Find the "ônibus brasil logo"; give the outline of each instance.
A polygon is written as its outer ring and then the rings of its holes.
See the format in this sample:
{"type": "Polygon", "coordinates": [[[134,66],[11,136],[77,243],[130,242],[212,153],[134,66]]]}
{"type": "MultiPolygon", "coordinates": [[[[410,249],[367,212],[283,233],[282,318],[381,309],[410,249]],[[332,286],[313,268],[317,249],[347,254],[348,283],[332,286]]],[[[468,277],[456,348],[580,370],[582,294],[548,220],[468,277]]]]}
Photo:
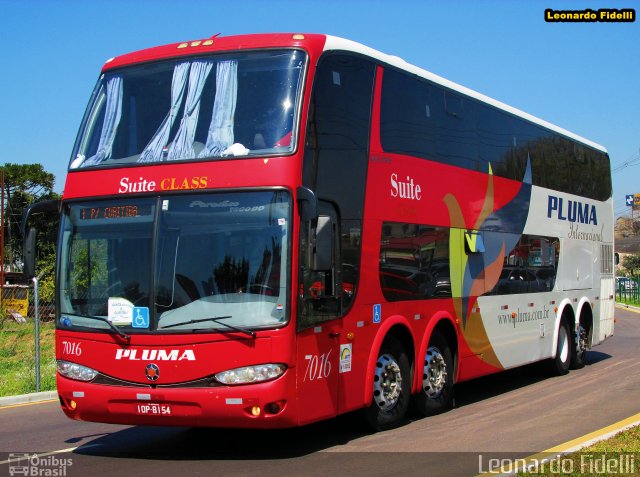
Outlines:
{"type": "Polygon", "coordinates": [[[196,360],[195,355],[193,350],[176,350],[178,349],[168,350],[142,349],[116,349],[115,360],[147,361],[178,361],[185,360],[194,361],[196,360]]]}

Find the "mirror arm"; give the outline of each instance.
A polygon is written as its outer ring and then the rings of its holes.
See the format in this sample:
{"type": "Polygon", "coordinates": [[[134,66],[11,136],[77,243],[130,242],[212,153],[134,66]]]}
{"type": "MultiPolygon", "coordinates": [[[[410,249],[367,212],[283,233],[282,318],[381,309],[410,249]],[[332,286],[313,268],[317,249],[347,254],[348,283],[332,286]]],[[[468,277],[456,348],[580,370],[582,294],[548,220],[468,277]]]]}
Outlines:
{"type": "Polygon", "coordinates": [[[21,230],[24,238],[27,236],[27,223],[30,216],[36,213],[47,212],[59,212],[60,204],[60,200],[48,200],[44,201],[38,202],[32,204],[25,209],[23,213],[21,224],[21,230]]]}
{"type": "Polygon", "coordinates": [[[300,185],[296,190],[296,199],[298,203],[299,211],[302,220],[307,221],[315,221],[318,217],[318,203],[317,198],[314,192],[308,188],[300,185]]]}

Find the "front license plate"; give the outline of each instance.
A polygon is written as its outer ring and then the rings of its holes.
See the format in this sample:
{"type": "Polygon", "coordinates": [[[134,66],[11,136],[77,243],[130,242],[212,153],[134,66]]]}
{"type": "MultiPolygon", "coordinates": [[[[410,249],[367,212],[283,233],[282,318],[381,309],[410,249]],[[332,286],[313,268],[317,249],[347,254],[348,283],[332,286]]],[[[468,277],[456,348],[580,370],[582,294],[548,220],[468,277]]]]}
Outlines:
{"type": "Polygon", "coordinates": [[[147,403],[142,404],[137,404],[137,414],[142,415],[171,415],[171,406],[167,404],[147,403]]]}

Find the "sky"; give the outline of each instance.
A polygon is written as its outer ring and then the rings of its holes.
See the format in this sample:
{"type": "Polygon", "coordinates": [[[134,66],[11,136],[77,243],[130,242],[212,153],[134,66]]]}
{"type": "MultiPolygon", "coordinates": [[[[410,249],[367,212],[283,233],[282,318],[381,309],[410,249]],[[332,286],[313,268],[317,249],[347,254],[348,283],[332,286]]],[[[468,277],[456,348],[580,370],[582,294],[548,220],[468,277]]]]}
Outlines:
{"type": "Polygon", "coordinates": [[[401,58],[413,64],[555,124],[606,147],[612,160],[615,216],[630,214],[624,195],[640,192],[640,20],[633,23],[545,23],[544,9],[571,10],[610,8],[639,8],[638,1],[602,0],[583,1],[567,0],[251,0],[0,0],[0,61],[0,163],[40,163],[56,177],[55,191],[62,192],[73,144],[90,95],[104,62],[111,57],[152,46],[224,35],[271,32],[325,33],[347,38],[401,58]]]}

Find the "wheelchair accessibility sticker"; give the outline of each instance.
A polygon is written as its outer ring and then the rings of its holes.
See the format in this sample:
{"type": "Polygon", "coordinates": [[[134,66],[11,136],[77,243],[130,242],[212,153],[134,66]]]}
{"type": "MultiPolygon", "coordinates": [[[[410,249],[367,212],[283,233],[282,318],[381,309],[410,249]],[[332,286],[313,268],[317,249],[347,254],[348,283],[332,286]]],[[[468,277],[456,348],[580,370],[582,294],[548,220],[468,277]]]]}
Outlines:
{"type": "Polygon", "coordinates": [[[149,307],[133,307],[133,311],[132,326],[134,328],[149,328],[150,323],[149,322],[149,307]]]}
{"type": "Polygon", "coordinates": [[[381,321],[381,304],[374,304],[373,307],[373,323],[380,323],[381,321]]]}

